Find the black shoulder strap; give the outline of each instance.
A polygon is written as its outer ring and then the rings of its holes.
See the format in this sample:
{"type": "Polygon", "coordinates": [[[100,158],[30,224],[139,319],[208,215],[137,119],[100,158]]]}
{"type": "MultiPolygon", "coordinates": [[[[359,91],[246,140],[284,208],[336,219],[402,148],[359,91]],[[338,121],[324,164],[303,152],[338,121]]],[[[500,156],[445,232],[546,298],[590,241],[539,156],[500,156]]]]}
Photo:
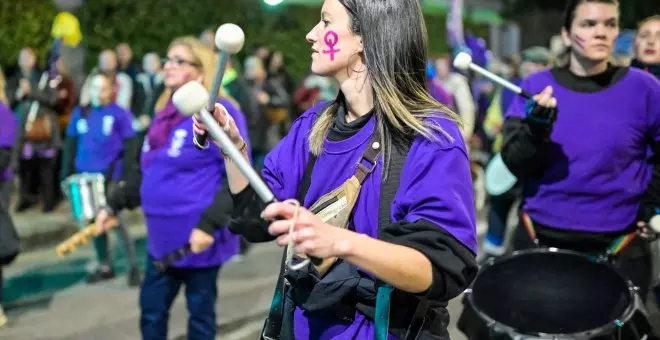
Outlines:
{"type": "Polygon", "coordinates": [[[391,218],[391,204],[399,187],[401,174],[403,166],[406,160],[407,154],[411,143],[405,142],[393,144],[391,152],[390,159],[387,170],[387,177],[382,180],[381,183],[379,203],[379,239],[380,237],[380,230],[392,223],[391,218]]]}
{"type": "MultiPolygon", "coordinates": [[[[379,200],[379,239],[383,229],[392,224],[391,213],[391,206],[395,196],[399,188],[402,169],[412,142],[410,139],[405,141],[393,142],[390,154],[389,163],[381,181],[380,195],[379,200]]],[[[388,338],[391,295],[393,290],[392,286],[376,279],[376,286],[377,294],[374,319],[375,325],[375,340],[383,340],[388,338]]],[[[420,303],[417,308],[413,321],[417,319],[417,314],[421,314],[422,320],[427,308],[420,303]],[[423,311],[419,312],[422,307],[423,311]]],[[[407,340],[409,335],[407,334],[404,340],[407,340]]],[[[410,328],[406,333],[411,333],[410,328]]]]}
{"type": "MultiPolygon", "coordinates": [[[[391,211],[391,204],[399,187],[400,179],[403,166],[406,160],[407,154],[413,141],[404,141],[393,146],[389,164],[387,181],[383,181],[381,185],[380,207],[379,230],[379,234],[382,229],[392,223],[390,219],[391,211]]],[[[424,326],[424,318],[429,307],[429,302],[426,298],[422,298],[418,304],[404,336],[401,340],[409,340],[416,339],[424,326]]]]}
{"type": "MultiPolygon", "coordinates": [[[[284,277],[287,248],[285,247],[283,251],[278,278],[276,285],[272,303],[261,334],[261,340],[275,340],[279,339],[281,334],[284,315],[285,301],[288,285],[284,277]]],[[[310,152],[308,161],[306,165],[301,183],[297,195],[297,200],[303,206],[305,198],[311,183],[311,177],[317,156],[310,152]]]]}

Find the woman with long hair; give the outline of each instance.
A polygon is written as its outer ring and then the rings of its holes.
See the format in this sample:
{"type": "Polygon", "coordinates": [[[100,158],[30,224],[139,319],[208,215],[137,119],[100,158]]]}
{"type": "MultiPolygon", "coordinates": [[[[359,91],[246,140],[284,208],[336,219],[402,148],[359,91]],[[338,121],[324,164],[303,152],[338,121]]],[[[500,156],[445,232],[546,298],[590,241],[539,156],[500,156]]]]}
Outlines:
{"type": "MultiPolygon", "coordinates": [[[[172,95],[178,88],[191,81],[202,82],[207,89],[211,88],[216,65],[213,52],[194,37],[182,37],[174,40],[169,46],[164,65],[164,84],[166,88],[156,104],[156,114],[143,144],[139,169],[133,169],[132,173],[108,199],[108,209],[102,210],[97,218],[97,225],[101,228],[107,228],[108,216],[125,208],[132,209],[140,205],[145,215],[147,230],[147,250],[148,256],[144,280],[140,294],[141,317],[140,324],[143,339],[167,339],[169,310],[182,285],[186,286],[185,291],[189,315],[187,336],[191,339],[215,339],[216,327],[216,315],[215,308],[217,296],[216,283],[220,267],[239,251],[239,237],[222,228],[227,222],[225,210],[231,203],[228,190],[221,191],[223,173],[225,168],[220,150],[212,143],[204,150],[197,150],[193,142],[192,119],[180,113],[172,101],[172,95]],[[158,270],[154,263],[185,247],[187,243],[191,244],[192,254],[175,262],[165,271],[158,270]],[[205,245],[204,249],[198,248],[200,243],[205,245]]],[[[240,135],[247,139],[246,120],[235,101],[221,92],[220,104],[228,110],[239,128],[240,135]]],[[[250,152],[246,144],[243,151],[250,152]]]]}
{"type": "MultiPolygon", "coordinates": [[[[619,4],[617,0],[574,0],[569,2],[561,32],[563,41],[569,50],[563,65],[527,76],[520,86],[530,93],[538,93],[528,102],[517,96],[509,107],[504,125],[502,155],[505,164],[523,185],[522,224],[513,240],[515,249],[532,247],[534,240],[546,246],[569,249],[586,253],[603,254],[619,238],[643,228],[660,206],[659,181],[653,170],[657,168],[657,156],[660,150],[660,83],[650,75],[634,68],[620,67],[607,63],[619,31],[619,4]],[[647,150],[652,150],[655,156],[648,161],[647,150]],[[530,227],[535,230],[536,238],[526,232],[530,227]]],[[[650,258],[648,241],[638,237],[618,254],[615,264],[639,288],[640,295],[645,299],[650,283],[650,258]]]]}
{"type": "MultiPolygon", "coordinates": [[[[305,37],[311,46],[311,72],[335,78],[342,88],[336,100],[319,104],[297,118],[288,134],[267,156],[262,175],[280,203],[263,204],[233,161],[226,162],[228,182],[235,203],[231,229],[256,242],[276,240],[282,246],[289,244],[290,257],[285,262],[286,289],[283,322],[272,311],[267,323],[267,333],[281,327],[280,339],[373,339],[376,333],[392,338],[447,336],[447,302],[465,289],[476,274],[475,254],[476,250],[475,221],[469,162],[458,116],[430,96],[426,79],[427,37],[420,3],[416,1],[325,0],[322,8],[320,21],[305,37]],[[309,255],[320,259],[306,265],[304,261],[309,255]],[[299,205],[281,201],[297,198],[299,205]],[[389,307],[390,315],[379,313],[389,307]]],[[[220,126],[228,125],[228,136],[240,150],[245,142],[225,111],[219,108],[213,113],[220,126]]],[[[206,127],[196,120],[195,133],[206,134],[206,127]]]]}
{"type": "Polygon", "coordinates": [[[3,278],[2,267],[12,262],[18,254],[19,246],[19,240],[9,212],[9,207],[11,199],[13,173],[12,168],[12,157],[17,137],[17,121],[15,116],[9,107],[10,104],[5,94],[6,83],[3,71],[0,68],[0,329],[8,322],[2,307],[3,278]]]}

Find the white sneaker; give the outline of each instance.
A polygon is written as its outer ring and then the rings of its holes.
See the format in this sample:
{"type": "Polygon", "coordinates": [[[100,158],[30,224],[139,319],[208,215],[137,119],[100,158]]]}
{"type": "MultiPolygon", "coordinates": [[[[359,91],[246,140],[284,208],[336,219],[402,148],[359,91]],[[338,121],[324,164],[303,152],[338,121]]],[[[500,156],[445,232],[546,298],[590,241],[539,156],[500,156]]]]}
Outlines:
{"type": "Polygon", "coordinates": [[[7,319],[4,313],[2,306],[0,306],[0,328],[4,327],[7,323],[8,320],[7,319]]]}

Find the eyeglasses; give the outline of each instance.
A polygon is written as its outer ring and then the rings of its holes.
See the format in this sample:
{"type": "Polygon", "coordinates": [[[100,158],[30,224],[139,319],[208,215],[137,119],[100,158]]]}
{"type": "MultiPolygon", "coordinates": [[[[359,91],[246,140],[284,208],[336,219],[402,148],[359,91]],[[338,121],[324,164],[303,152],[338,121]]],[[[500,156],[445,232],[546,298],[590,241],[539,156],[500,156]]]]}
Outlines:
{"type": "Polygon", "coordinates": [[[171,58],[167,57],[162,58],[162,62],[163,66],[169,62],[171,62],[175,65],[177,66],[181,66],[185,64],[195,67],[202,67],[199,63],[188,61],[180,57],[176,56],[171,58]]]}

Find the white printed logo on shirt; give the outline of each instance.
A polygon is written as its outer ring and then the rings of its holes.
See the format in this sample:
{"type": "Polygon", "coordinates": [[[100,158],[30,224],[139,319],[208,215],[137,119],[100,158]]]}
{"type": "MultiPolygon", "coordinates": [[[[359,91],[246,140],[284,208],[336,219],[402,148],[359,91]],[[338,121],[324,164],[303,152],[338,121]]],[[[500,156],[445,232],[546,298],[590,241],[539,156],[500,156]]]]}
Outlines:
{"type": "Polygon", "coordinates": [[[174,132],[174,137],[173,137],[171,145],[167,152],[169,156],[174,158],[179,157],[181,153],[181,149],[183,146],[185,142],[185,138],[187,137],[188,133],[185,129],[179,129],[174,132]]]}
{"type": "Polygon", "coordinates": [[[76,122],[76,129],[78,134],[83,134],[87,133],[89,129],[88,124],[86,119],[82,118],[76,122]]]}
{"type": "Polygon", "coordinates": [[[103,119],[103,134],[106,136],[110,136],[112,132],[114,123],[114,119],[115,120],[113,116],[104,116],[103,119]]]}

